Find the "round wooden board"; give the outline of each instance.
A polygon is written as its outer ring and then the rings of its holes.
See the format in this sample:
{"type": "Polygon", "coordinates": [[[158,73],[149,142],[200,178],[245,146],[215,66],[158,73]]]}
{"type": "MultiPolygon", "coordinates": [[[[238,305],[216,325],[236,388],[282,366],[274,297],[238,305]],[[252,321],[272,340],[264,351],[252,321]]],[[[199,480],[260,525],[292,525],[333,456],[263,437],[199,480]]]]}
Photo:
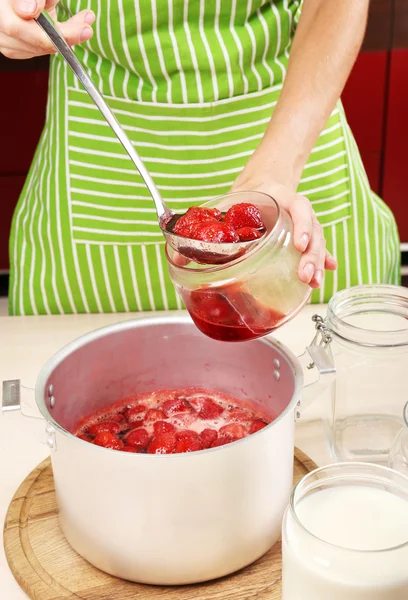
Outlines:
{"type": "MultiPolygon", "coordinates": [[[[186,586],[166,587],[136,584],[110,576],[92,566],[71,548],[62,533],[59,524],[51,462],[47,459],[31,472],[18,489],[10,505],[6,516],[4,530],[4,546],[10,569],[21,587],[32,600],[111,600],[115,598],[122,600],[255,600],[281,600],[281,546],[279,542],[266,554],[255,563],[232,575],[207,583],[186,586]]],[[[294,483],[317,466],[305,455],[296,448],[295,454],[294,483]]]]}

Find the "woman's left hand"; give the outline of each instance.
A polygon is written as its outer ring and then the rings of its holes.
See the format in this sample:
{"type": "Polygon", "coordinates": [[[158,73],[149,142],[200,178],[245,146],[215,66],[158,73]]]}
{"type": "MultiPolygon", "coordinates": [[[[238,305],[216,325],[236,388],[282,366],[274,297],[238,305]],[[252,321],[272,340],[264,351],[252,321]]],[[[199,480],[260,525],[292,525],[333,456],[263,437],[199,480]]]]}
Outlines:
{"type": "Polygon", "coordinates": [[[285,185],[270,177],[255,176],[247,177],[244,169],[235,182],[230,191],[245,191],[254,190],[266,193],[273,197],[278,203],[283,208],[290,214],[294,227],[294,245],[302,254],[298,269],[298,276],[301,281],[308,284],[313,288],[319,288],[323,280],[324,270],[336,270],[337,262],[327,249],[322,226],[318,221],[310,201],[305,197],[295,192],[285,185]]]}

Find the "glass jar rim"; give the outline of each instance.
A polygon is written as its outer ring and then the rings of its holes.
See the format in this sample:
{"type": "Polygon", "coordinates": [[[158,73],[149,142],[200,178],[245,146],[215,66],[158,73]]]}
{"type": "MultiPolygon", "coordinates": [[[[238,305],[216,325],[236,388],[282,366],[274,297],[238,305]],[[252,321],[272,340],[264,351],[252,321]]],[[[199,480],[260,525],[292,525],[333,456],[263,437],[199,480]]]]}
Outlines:
{"type": "MultiPolygon", "coordinates": [[[[299,489],[313,477],[325,471],[341,471],[356,469],[365,470],[370,469],[377,472],[377,477],[373,474],[363,476],[358,480],[374,481],[376,478],[382,487],[386,481],[388,486],[405,490],[408,497],[408,477],[390,468],[375,464],[359,462],[341,462],[316,469],[303,477],[294,487],[290,496],[289,507],[292,516],[301,529],[314,539],[326,546],[334,548],[344,552],[352,552],[361,555],[376,555],[397,550],[408,547],[408,540],[395,546],[388,547],[372,550],[361,550],[338,545],[327,541],[312,532],[303,524],[296,511],[296,497],[299,492],[299,489]],[[395,482],[397,478],[405,484],[404,489],[395,482]],[[386,475],[393,477],[387,480],[386,475]],[[380,477],[381,473],[384,476],[380,477]]],[[[317,483],[340,481],[339,476],[332,475],[319,479],[317,483]]],[[[353,477],[358,481],[356,472],[353,477]]],[[[316,486],[312,486],[308,491],[312,490],[316,486]]]]}
{"type": "MultiPolygon", "coordinates": [[[[277,213],[276,221],[271,230],[265,235],[251,249],[241,256],[224,264],[203,266],[202,267],[204,268],[188,269],[191,273],[215,273],[234,266],[253,256],[274,236],[275,236],[281,219],[282,210],[275,198],[265,192],[262,192],[258,190],[242,190],[240,191],[228,192],[204,203],[199,205],[200,208],[205,208],[214,204],[220,201],[224,198],[240,195],[245,193],[252,194],[258,194],[269,198],[275,206],[277,213]]],[[[168,245],[166,242],[165,251],[166,257],[172,268],[183,271],[184,267],[175,263],[169,254],[168,249],[168,245]]]]}
{"type": "Polygon", "coordinates": [[[328,327],[333,334],[344,341],[367,347],[391,348],[408,346],[408,328],[389,330],[374,330],[355,325],[346,321],[345,317],[360,313],[364,300],[366,304],[366,312],[374,312],[368,308],[377,303],[376,313],[381,312],[403,317],[408,319],[408,288],[385,284],[367,284],[344,289],[336,293],[329,301],[326,322],[328,327]],[[396,312],[399,306],[401,312],[396,312]],[[352,311],[353,307],[359,310],[352,311]],[[406,314],[401,314],[402,309],[406,314]],[[383,307],[379,305],[383,301],[383,307]],[[347,312],[348,308],[352,312],[347,312]]]}
{"type": "Polygon", "coordinates": [[[405,405],[403,413],[403,417],[405,422],[405,424],[408,428],[408,400],[407,403],[405,405]]]}

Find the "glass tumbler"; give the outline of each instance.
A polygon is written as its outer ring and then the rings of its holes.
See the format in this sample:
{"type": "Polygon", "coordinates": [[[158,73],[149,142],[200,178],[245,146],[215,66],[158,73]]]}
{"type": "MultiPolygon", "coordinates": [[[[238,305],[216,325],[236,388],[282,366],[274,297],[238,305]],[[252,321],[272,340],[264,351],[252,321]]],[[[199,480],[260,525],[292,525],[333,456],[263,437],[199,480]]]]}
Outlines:
{"type": "Polygon", "coordinates": [[[326,398],[330,416],[327,428],[331,453],[336,461],[363,461],[387,465],[390,449],[403,424],[402,413],[408,394],[408,288],[389,285],[364,285],[340,291],[329,302],[327,316],[323,323],[324,333],[331,338],[330,346],[336,369],[336,378],[329,392],[332,398],[326,398]]]}
{"type": "Polygon", "coordinates": [[[215,207],[225,213],[234,204],[245,202],[254,203],[260,209],[267,232],[257,244],[242,256],[223,265],[204,265],[191,261],[181,265],[177,253],[167,244],[166,249],[169,272],[172,281],[197,327],[205,334],[214,339],[225,341],[239,341],[253,339],[266,335],[292,318],[304,305],[310,297],[311,288],[298,279],[297,272],[300,256],[293,243],[292,222],[287,212],[280,207],[272,197],[260,192],[250,191],[227,194],[203,205],[208,208],[215,207]]]}
{"type": "Polygon", "coordinates": [[[408,476],[408,401],[404,408],[404,425],[400,432],[399,432],[391,449],[389,457],[389,467],[394,469],[408,476]]]}
{"type": "Polygon", "coordinates": [[[299,482],[293,491],[282,523],[282,600],[406,600],[408,596],[408,478],[388,468],[370,463],[338,463],[312,472],[299,482]]]}

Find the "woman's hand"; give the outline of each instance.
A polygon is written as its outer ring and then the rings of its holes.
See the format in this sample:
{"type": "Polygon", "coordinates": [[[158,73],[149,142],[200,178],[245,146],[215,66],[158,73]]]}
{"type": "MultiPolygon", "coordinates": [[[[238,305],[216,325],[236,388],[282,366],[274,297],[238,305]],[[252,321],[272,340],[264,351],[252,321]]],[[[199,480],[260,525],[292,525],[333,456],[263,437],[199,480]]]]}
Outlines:
{"type": "Polygon", "coordinates": [[[270,194],[290,215],[294,225],[294,245],[302,254],[298,270],[298,276],[301,281],[308,284],[313,288],[319,288],[323,278],[324,270],[334,270],[338,267],[336,260],[326,249],[326,244],[322,227],[318,221],[309,200],[305,197],[295,192],[289,187],[268,176],[247,175],[246,171],[251,161],[238,177],[230,191],[242,191],[255,190],[270,194]]]}
{"type": "MultiPolygon", "coordinates": [[[[55,49],[47,36],[33,20],[44,10],[47,10],[53,20],[57,22],[56,7],[59,0],[0,0],[0,52],[10,59],[26,59],[38,56],[55,53],[55,49]]],[[[92,25],[95,20],[95,14],[90,10],[83,10],[66,21],[58,24],[59,30],[67,42],[71,46],[90,39],[93,34],[92,25]]]]}

